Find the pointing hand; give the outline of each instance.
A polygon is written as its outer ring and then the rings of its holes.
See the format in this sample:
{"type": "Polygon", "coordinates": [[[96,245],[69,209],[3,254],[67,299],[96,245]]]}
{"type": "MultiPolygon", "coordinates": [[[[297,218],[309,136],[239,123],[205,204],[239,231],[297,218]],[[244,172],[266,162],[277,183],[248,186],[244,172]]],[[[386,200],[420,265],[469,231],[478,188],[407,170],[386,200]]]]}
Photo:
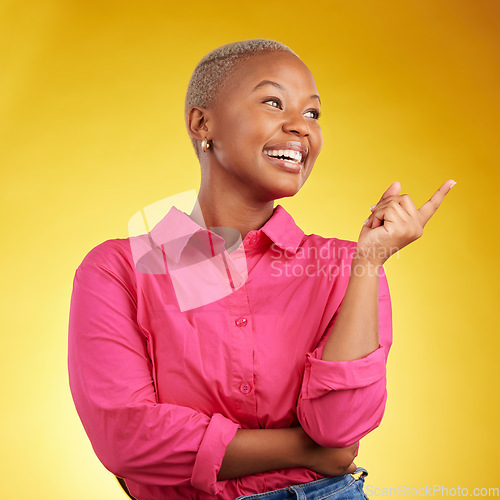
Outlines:
{"type": "Polygon", "coordinates": [[[420,237],[426,224],[438,209],[441,203],[450,190],[456,183],[452,180],[447,180],[432,196],[432,197],[417,210],[409,195],[405,194],[401,195],[401,185],[395,181],[384,193],[377,204],[370,208],[373,212],[365,222],[358,239],[357,250],[358,256],[364,257],[377,264],[381,265],[392,255],[402,248],[420,237]]]}

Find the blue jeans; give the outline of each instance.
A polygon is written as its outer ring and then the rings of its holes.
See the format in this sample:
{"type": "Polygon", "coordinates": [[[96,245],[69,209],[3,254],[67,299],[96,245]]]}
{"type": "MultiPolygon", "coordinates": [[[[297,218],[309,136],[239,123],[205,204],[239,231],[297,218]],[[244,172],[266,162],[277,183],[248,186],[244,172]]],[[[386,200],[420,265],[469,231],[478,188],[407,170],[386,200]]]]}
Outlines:
{"type": "Polygon", "coordinates": [[[267,500],[321,500],[325,499],[346,500],[365,500],[368,498],[363,491],[364,477],[368,474],[365,469],[358,467],[354,474],[362,473],[357,479],[350,474],[325,478],[306,483],[295,485],[265,493],[245,495],[234,500],[253,499],[258,500],[262,499],[267,500]]]}

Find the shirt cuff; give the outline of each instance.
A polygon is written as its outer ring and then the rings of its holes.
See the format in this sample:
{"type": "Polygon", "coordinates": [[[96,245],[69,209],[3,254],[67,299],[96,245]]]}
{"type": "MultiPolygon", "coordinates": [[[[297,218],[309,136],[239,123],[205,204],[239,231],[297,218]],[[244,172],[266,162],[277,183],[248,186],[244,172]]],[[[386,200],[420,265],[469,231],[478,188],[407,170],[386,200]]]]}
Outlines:
{"type": "Polygon", "coordinates": [[[327,361],[319,359],[320,351],[316,350],[311,354],[307,354],[304,374],[306,383],[306,390],[304,395],[304,399],[312,399],[320,397],[333,390],[344,390],[355,389],[368,386],[385,377],[386,373],[386,354],[383,347],[379,345],[379,348],[363,358],[353,360],[341,361],[327,361]]]}
{"type": "Polygon", "coordinates": [[[214,414],[206,430],[195,460],[191,481],[193,487],[211,494],[218,494],[224,487],[226,481],[217,481],[217,475],[220,469],[225,452],[227,447],[235,435],[240,426],[227,418],[220,414],[214,414]]]}

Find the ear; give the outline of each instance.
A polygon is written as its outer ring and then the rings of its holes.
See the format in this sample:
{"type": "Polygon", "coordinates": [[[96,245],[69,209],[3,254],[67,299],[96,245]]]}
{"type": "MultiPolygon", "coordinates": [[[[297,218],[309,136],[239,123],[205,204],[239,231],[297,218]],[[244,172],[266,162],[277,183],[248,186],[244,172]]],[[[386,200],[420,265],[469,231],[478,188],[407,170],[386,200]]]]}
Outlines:
{"type": "Polygon", "coordinates": [[[189,135],[194,139],[198,141],[201,141],[206,138],[210,140],[209,135],[210,131],[208,123],[209,121],[209,113],[207,109],[197,106],[192,106],[188,111],[186,119],[187,127],[189,135]]]}

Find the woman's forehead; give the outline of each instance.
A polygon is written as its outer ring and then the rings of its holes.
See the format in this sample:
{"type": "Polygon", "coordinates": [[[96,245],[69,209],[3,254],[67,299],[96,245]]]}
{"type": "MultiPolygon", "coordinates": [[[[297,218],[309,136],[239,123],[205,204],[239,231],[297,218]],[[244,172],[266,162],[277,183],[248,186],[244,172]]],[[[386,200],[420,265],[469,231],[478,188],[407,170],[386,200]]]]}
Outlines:
{"type": "Polygon", "coordinates": [[[247,91],[262,87],[267,83],[273,82],[276,87],[289,88],[301,88],[306,92],[314,90],[316,92],[316,85],[313,77],[310,71],[307,67],[299,58],[294,55],[284,51],[275,51],[270,53],[258,54],[238,64],[228,79],[226,90],[231,91],[243,90],[247,91]]]}

